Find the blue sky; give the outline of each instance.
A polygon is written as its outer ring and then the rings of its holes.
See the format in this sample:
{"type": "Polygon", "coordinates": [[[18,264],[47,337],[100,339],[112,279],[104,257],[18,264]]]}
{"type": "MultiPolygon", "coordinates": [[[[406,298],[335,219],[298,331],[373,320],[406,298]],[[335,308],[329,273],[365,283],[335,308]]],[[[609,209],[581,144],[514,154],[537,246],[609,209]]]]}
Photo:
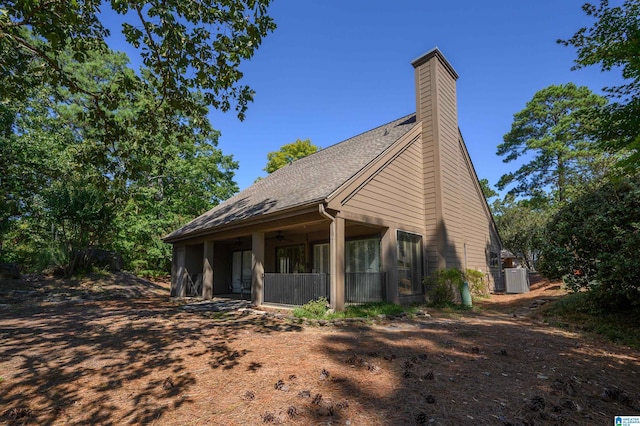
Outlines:
{"type": "MultiPolygon", "coordinates": [[[[414,74],[410,62],[437,45],[459,74],[457,89],[459,125],[479,177],[488,179],[493,186],[503,174],[518,168],[514,163],[505,164],[495,155],[496,147],[510,128],[514,113],[520,111],[535,92],[550,85],[571,82],[587,86],[597,93],[617,80],[615,73],[602,73],[595,67],[571,72],[576,50],[556,44],[557,38],[568,38],[582,26],[590,26],[592,22],[581,9],[584,0],[539,0],[532,2],[514,0],[458,1],[401,0],[391,1],[364,0],[275,0],[269,10],[279,28],[266,38],[254,57],[242,65],[243,81],[255,90],[256,94],[243,123],[232,113],[213,111],[210,115],[214,127],[222,132],[218,145],[226,155],[232,155],[241,164],[235,178],[242,190],[247,187],[259,176],[263,176],[267,153],[298,139],[309,139],[319,147],[326,147],[415,111],[414,74]]],[[[125,46],[112,46],[120,50],[125,46]]]]}

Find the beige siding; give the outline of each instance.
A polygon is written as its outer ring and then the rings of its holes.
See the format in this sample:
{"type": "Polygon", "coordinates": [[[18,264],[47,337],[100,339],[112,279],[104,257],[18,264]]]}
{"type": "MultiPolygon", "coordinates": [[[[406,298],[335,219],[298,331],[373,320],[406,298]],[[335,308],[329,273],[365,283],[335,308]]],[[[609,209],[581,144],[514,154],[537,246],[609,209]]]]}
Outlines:
{"type": "Polygon", "coordinates": [[[458,193],[460,198],[460,214],[450,220],[450,226],[456,229],[455,234],[458,235],[456,255],[463,260],[463,268],[479,270],[486,274],[489,279],[491,288],[499,287],[499,283],[494,283],[489,263],[489,252],[493,251],[499,253],[500,249],[499,239],[492,219],[485,200],[478,183],[476,174],[471,163],[462,138],[458,139],[459,187],[458,193]],[[464,249],[466,245],[466,260],[464,249]]]}
{"type": "Polygon", "coordinates": [[[434,103],[434,92],[432,76],[435,72],[433,59],[417,67],[415,71],[416,79],[417,119],[421,121],[423,170],[422,178],[423,186],[424,219],[425,235],[425,249],[427,269],[426,274],[438,264],[438,232],[439,204],[437,188],[439,184],[436,171],[439,166],[439,161],[437,155],[437,133],[434,103]]]}
{"type": "Polygon", "coordinates": [[[499,238],[465,146],[458,129],[456,95],[456,73],[438,52],[432,53],[414,63],[416,79],[416,105],[422,128],[423,184],[428,274],[439,268],[469,268],[483,270],[490,278],[489,251],[499,251],[500,245],[499,238]]]}
{"type": "Polygon", "coordinates": [[[460,181],[458,138],[458,130],[455,80],[439,61],[436,66],[438,70],[436,82],[437,86],[439,151],[440,161],[440,181],[442,222],[441,249],[447,267],[461,267],[463,262],[460,252],[463,248],[460,241],[464,238],[460,226],[463,221],[459,189],[460,181]]]}
{"type": "Polygon", "coordinates": [[[348,197],[342,207],[342,211],[362,214],[383,219],[390,222],[405,223],[417,228],[423,228],[424,206],[422,199],[422,170],[420,146],[419,140],[415,140],[406,147],[400,154],[378,171],[375,175],[348,197]]]}

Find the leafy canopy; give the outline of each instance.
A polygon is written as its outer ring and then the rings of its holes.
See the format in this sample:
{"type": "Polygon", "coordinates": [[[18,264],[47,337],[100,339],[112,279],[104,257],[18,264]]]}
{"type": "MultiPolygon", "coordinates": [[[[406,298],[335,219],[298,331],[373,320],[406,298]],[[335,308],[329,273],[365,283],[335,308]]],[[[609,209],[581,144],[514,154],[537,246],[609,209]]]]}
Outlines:
{"type": "Polygon", "coordinates": [[[39,80],[90,96],[95,104],[112,110],[108,93],[97,92],[64,68],[61,54],[66,51],[78,63],[86,62],[89,52],[107,52],[105,40],[111,33],[102,21],[101,8],[108,5],[114,13],[125,16],[122,31],[126,39],[141,55],[146,80],[159,95],[158,101],[183,110],[191,109],[189,92],[196,89],[201,91],[204,104],[227,112],[234,105],[240,119],[244,118],[248,102],[252,100],[253,92],[248,86],[238,83],[243,75],[239,68],[241,61],[251,58],[267,34],[275,29],[275,24],[266,11],[271,0],[176,0],[150,1],[93,0],[55,1],[7,0],[0,7],[0,54],[3,62],[12,65],[1,70],[11,82],[2,89],[10,88],[17,93],[25,93],[34,76],[39,80]]]}
{"type": "Polygon", "coordinates": [[[503,175],[496,186],[501,190],[513,183],[517,184],[510,190],[511,194],[538,197],[550,190],[555,200],[561,202],[566,200],[568,187],[585,173],[590,173],[590,167],[596,154],[594,143],[588,135],[588,131],[594,124],[590,112],[606,104],[606,99],[593,93],[585,86],[579,87],[572,83],[550,86],[537,92],[521,112],[515,113],[511,131],[504,136],[504,142],[497,147],[497,155],[506,157],[502,160],[507,163],[524,157],[527,161],[517,171],[503,175]]]}
{"type": "Polygon", "coordinates": [[[94,120],[93,98],[85,93],[43,83],[29,87],[23,100],[3,104],[3,130],[0,134],[0,169],[9,171],[8,176],[0,178],[0,194],[7,203],[0,203],[0,240],[5,242],[3,258],[21,263],[26,269],[45,267],[69,261],[74,253],[89,247],[99,247],[116,250],[123,255],[127,267],[136,271],[167,270],[170,259],[170,248],[159,239],[189,219],[202,213],[238,191],[232,175],[238,164],[216,148],[218,133],[211,128],[203,99],[197,91],[189,92],[190,102],[199,108],[187,112],[157,102],[159,94],[141,78],[131,78],[125,90],[118,83],[133,75],[125,55],[108,50],[104,52],[88,52],[84,62],[78,62],[65,52],[60,57],[60,63],[66,73],[93,91],[104,93],[112,91],[111,100],[118,106],[112,111],[103,110],[106,120],[94,120]]]}
{"type": "Polygon", "coordinates": [[[580,28],[569,40],[558,40],[558,43],[576,48],[577,52],[574,69],[595,65],[599,65],[602,71],[620,71],[625,84],[603,88],[613,101],[601,113],[602,124],[594,129],[596,137],[602,140],[602,146],[610,152],[626,151],[626,158],[621,163],[629,170],[637,170],[640,163],[640,6],[639,0],[626,0],[619,6],[611,7],[608,0],[601,0],[598,6],[587,2],[581,7],[587,15],[596,19],[591,27],[580,28]]]}
{"type": "Polygon", "coordinates": [[[298,159],[305,157],[318,151],[319,148],[311,143],[310,139],[303,140],[297,139],[295,142],[284,145],[278,151],[270,152],[267,155],[268,162],[264,170],[269,173],[271,173],[298,159]]]}
{"type": "Polygon", "coordinates": [[[538,200],[528,200],[524,199],[518,200],[511,194],[507,194],[504,199],[493,201],[492,210],[500,235],[503,247],[523,259],[528,268],[534,270],[542,250],[546,243],[545,238],[545,229],[553,210],[548,204],[538,200]]]}

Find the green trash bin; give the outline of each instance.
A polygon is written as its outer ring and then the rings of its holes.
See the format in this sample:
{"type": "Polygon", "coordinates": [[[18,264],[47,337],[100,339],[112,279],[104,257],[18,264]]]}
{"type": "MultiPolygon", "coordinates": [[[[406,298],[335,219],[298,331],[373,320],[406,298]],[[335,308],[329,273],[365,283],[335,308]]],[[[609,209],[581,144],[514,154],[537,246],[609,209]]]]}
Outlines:
{"type": "Polygon", "coordinates": [[[461,292],[462,304],[465,306],[471,307],[472,305],[472,301],[470,289],[468,282],[464,281],[462,287],[461,292]]]}

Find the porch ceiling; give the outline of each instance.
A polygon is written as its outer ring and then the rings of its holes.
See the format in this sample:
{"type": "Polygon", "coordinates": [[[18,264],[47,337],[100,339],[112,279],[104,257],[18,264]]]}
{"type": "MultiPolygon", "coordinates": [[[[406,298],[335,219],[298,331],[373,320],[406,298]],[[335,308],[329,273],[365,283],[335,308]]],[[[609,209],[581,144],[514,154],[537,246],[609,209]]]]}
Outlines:
{"type": "MultiPolygon", "coordinates": [[[[281,226],[277,229],[273,229],[265,232],[265,240],[272,241],[276,241],[280,240],[286,243],[294,237],[307,234],[320,234],[325,233],[328,240],[329,236],[329,221],[325,220],[321,220],[316,222],[301,224],[293,224],[281,226]]],[[[375,225],[371,225],[358,222],[346,221],[345,226],[345,234],[348,239],[373,235],[378,233],[385,228],[375,225]]],[[[226,238],[217,238],[216,241],[237,246],[251,246],[251,234],[243,233],[240,230],[237,235],[226,238]]]]}

